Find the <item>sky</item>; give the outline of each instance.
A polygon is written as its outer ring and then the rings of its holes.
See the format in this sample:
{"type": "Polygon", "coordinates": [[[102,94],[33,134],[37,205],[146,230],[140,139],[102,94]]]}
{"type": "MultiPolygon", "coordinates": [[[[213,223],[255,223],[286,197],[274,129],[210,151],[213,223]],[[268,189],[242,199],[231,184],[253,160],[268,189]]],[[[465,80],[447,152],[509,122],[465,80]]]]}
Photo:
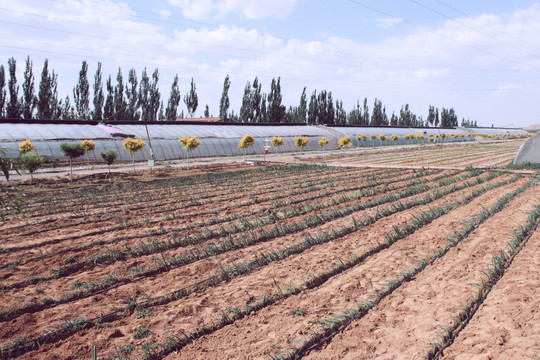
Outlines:
{"type": "Polygon", "coordinates": [[[225,75],[230,75],[230,109],[239,112],[244,86],[258,76],[263,92],[269,93],[272,79],[280,77],[284,106],[297,106],[304,87],[309,97],[315,91],[331,91],[334,99],[342,100],[345,110],[349,111],[366,97],[371,111],[375,99],[381,100],[389,116],[408,103],[412,112],[425,119],[430,105],[440,108],[454,108],[458,117],[477,121],[479,126],[522,127],[540,123],[540,19],[540,2],[520,0],[260,0],[0,0],[0,63],[7,67],[7,60],[13,56],[17,62],[17,83],[22,84],[25,58],[32,59],[37,94],[40,76],[45,58],[58,75],[59,96],[72,98],[82,61],[89,63],[89,81],[91,85],[99,61],[105,78],[111,75],[114,83],[120,67],[126,80],[129,69],[134,68],[139,78],[145,67],[150,75],[158,68],[161,97],[166,106],[174,76],[178,73],[182,96],[188,91],[192,77],[196,85],[199,102],[195,117],[202,116],[207,103],[211,114],[217,116],[225,75]]]}

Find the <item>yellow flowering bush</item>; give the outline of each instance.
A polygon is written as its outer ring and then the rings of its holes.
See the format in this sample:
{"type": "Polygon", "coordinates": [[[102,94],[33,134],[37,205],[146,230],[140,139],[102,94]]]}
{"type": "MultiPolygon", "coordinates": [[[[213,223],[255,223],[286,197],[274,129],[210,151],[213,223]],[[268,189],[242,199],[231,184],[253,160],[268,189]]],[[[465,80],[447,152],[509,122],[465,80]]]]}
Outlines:
{"type": "Polygon", "coordinates": [[[81,141],[81,145],[84,149],[87,155],[87,162],[89,165],[90,158],[89,160],[89,155],[88,153],[95,150],[95,142],[91,140],[86,140],[86,139],[81,141]]]}
{"type": "Polygon", "coordinates": [[[246,149],[251,146],[255,143],[255,137],[252,135],[248,134],[243,137],[238,145],[238,148],[241,148],[246,149]]]}
{"type": "Polygon", "coordinates": [[[283,139],[280,137],[273,137],[273,139],[271,141],[272,145],[277,147],[278,146],[284,145],[283,144],[283,139]]]}
{"type": "Polygon", "coordinates": [[[363,134],[364,135],[357,135],[357,137],[356,137],[358,141],[366,141],[367,139],[367,135],[363,134]]]}
{"type": "Polygon", "coordinates": [[[301,150],[308,144],[309,140],[306,136],[306,138],[300,137],[296,137],[295,140],[295,146],[299,148],[301,150]]]}
{"type": "Polygon", "coordinates": [[[81,141],[81,145],[82,145],[86,152],[93,151],[95,150],[95,142],[91,140],[86,140],[81,141]]]}
{"type": "Polygon", "coordinates": [[[30,139],[26,139],[26,140],[19,144],[19,150],[21,154],[24,154],[29,152],[35,149],[35,145],[32,143],[30,139]]]}
{"type": "Polygon", "coordinates": [[[352,140],[349,136],[339,139],[338,144],[341,148],[348,146],[352,141],[352,140]]]}
{"type": "Polygon", "coordinates": [[[399,139],[400,139],[400,135],[391,135],[392,142],[393,140],[396,144],[399,139]]]}
{"type": "Polygon", "coordinates": [[[179,141],[185,146],[190,138],[191,137],[183,136],[179,138],[179,141]]]}
{"type": "Polygon", "coordinates": [[[134,139],[127,137],[123,142],[123,148],[131,153],[132,158],[132,162],[134,170],[135,170],[134,157],[135,152],[139,151],[140,150],[145,147],[146,143],[141,139],[140,138],[136,139],[134,139]]]}
{"type": "MultiPolygon", "coordinates": [[[[318,141],[318,145],[322,148],[329,143],[329,139],[325,137],[323,137],[318,141]]],[[[298,145],[295,146],[299,147],[298,145]]]]}

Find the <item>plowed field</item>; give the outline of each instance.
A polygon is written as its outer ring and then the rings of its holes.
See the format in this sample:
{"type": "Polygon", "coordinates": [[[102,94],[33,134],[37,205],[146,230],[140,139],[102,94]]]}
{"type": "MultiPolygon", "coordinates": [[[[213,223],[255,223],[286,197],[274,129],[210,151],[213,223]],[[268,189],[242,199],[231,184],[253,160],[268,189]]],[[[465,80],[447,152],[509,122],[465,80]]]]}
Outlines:
{"type": "Polygon", "coordinates": [[[165,177],[133,181],[80,182],[73,185],[47,184],[30,191],[23,214],[11,214],[0,225],[0,342],[2,358],[39,359],[165,359],[259,359],[282,358],[349,359],[419,359],[428,358],[469,359],[480,354],[490,354],[491,358],[540,358],[540,312],[537,221],[540,214],[540,185],[534,176],[495,171],[433,169],[387,169],[349,168],[308,165],[278,165],[226,168],[200,173],[171,172],[165,177]]]}

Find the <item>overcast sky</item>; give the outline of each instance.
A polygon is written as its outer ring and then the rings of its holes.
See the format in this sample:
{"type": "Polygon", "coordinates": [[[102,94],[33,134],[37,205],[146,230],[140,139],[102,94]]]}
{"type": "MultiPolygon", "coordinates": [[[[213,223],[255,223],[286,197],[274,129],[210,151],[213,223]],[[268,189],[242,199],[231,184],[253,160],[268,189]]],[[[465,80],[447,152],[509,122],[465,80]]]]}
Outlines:
{"type": "Polygon", "coordinates": [[[366,97],[371,111],[375,97],[382,101],[389,116],[407,102],[413,112],[426,118],[429,105],[455,109],[459,118],[475,120],[482,126],[522,127],[540,122],[540,2],[517,0],[266,0],[148,0],[127,1],[107,0],[0,0],[0,62],[6,66],[9,57],[17,59],[18,80],[21,85],[25,57],[30,56],[36,78],[36,94],[45,57],[58,75],[60,97],[72,94],[83,59],[89,62],[89,80],[92,85],[98,61],[102,63],[104,76],[113,75],[113,81],[120,66],[126,79],[129,68],[135,68],[139,77],[145,66],[150,73],[159,68],[162,99],[166,105],[174,73],[180,76],[182,97],[188,89],[192,76],[197,86],[199,106],[195,116],[201,116],[207,103],[212,114],[217,115],[224,77],[231,74],[231,109],[238,113],[245,84],[257,75],[265,92],[269,92],[272,78],[280,77],[284,104],[297,106],[304,85],[309,96],[314,90],[331,90],[335,99],[341,99],[347,112],[366,97]]]}

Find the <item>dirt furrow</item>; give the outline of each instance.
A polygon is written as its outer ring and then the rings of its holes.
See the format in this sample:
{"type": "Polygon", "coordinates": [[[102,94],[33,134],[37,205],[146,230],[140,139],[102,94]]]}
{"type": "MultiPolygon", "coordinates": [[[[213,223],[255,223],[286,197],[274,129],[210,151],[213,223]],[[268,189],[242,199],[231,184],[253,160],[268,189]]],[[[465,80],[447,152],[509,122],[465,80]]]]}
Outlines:
{"type": "Polygon", "coordinates": [[[474,359],[480,357],[498,359],[531,359],[540,358],[540,297],[533,295],[540,287],[540,233],[538,229],[517,256],[502,278],[494,287],[470,322],[454,341],[452,345],[444,351],[444,355],[440,359],[451,360],[459,360],[474,359]]]}
{"type": "Polygon", "coordinates": [[[482,281],[494,255],[506,247],[514,231],[527,221],[528,214],[536,205],[540,204],[540,193],[537,186],[529,189],[511,201],[503,211],[492,216],[466,239],[412,280],[404,284],[383,300],[365,316],[352,324],[344,332],[337,335],[330,344],[309,354],[308,359],[353,359],[398,358],[417,359],[424,358],[430,350],[430,344],[438,341],[442,327],[451,326],[461,306],[465,305],[468,299],[473,297],[477,290],[473,285],[482,281]]]}

